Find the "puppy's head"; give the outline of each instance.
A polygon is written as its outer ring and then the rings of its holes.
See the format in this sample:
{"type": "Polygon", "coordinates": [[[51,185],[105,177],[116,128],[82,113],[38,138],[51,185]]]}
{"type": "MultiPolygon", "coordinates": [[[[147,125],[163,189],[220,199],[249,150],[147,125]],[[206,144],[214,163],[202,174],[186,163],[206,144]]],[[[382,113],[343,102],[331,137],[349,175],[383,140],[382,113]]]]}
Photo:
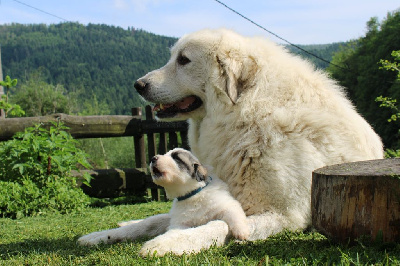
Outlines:
{"type": "Polygon", "coordinates": [[[202,181],[206,181],[207,177],[207,170],[191,152],[180,148],[176,148],[163,155],[157,155],[152,158],[150,165],[150,169],[154,184],[155,183],[166,188],[169,187],[188,186],[190,189],[190,186],[202,181]]]}

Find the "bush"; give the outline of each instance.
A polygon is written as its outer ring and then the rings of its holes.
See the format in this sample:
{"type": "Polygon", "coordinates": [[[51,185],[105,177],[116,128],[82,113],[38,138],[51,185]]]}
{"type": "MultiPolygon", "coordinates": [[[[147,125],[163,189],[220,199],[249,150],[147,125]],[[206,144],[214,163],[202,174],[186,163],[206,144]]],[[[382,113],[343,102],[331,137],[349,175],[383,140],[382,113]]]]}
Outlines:
{"type": "MultiPolygon", "coordinates": [[[[86,154],[76,147],[76,141],[65,131],[66,127],[60,123],[54,123],[48,130],[40,124],[25,130],[25,132],[17,133],[12,140],[0,144],[0,216],[16,218],[44,213],[52,211],[67,213],[81,209],[89,204],[89,199],[76,184],[78,180],[70,174],[72,170],[77,170],[79,165],[87,168],[91,168],[86,159],[86,154]]],[[[82,183],[89,184],[91,176],[86,174],[82,183]]]]}

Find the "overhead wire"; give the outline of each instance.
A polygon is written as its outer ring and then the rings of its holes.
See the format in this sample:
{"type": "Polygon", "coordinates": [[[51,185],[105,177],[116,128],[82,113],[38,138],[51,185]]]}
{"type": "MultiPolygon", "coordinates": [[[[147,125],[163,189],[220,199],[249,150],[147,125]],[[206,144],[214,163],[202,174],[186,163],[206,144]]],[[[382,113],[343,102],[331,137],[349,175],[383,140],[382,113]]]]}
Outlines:
{"type": "Polygon", "coordinates": [[[311,52],[310,52],[303,48],[283,38],[271,31],[262,26],[254,21],[235,10],[219,0],[213,0],[215,1],[223,6],[241,17],[246,20],[265,31],[281,40],[294,47],[304,52],[309,55],[314,57],[324,62],[347,71],[348,69],[333,63],[311,52]]]}
{"type": "Polygon", "coordinates": [[[13,1],[26,6],[41,12],[46,14],[57,18],[62,20],[66,22],[68,22],[70,21],[66,19],[61,17],[45,11],[43,10],[30,5],[18,0],[13,0],[13,1]]]}

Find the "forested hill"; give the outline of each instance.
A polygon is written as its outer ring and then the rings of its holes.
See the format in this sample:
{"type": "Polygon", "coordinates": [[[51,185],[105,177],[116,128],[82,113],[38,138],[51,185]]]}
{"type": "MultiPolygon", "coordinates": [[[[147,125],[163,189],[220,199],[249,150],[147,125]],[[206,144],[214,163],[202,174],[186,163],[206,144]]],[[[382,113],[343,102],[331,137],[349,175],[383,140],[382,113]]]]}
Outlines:
{"type": "Polygon", "coordinates": [[[131,107],[140,106],[140,99],[133,86],[136,79],[151,70],[158,68],[167,62],[169,55],[169,49],[177,40],[173,38],[160,36],[132,28],[125,30],[118,27],[90,24],[86,26],[76,23],[62,23],[48,26],[43,24],[33,25],[14,24],[10,25],[0,25],[0,41],[2,52],[3,73],[17,79],[20,83],[25,81],[28,75],[39,68],[44,68],[46,81],[53,84],[62,84],[69,91],[83,91],[83,97],[92,98],[94,93],[99,100],[106,100],[113,114],[129,114],[131,107]]]}
{"type": "Polygon", "coordinates": [[[303,45],[296,45],[302,49],[300,49],[295,46],[287,45],[287,49],[291,52],[299,55],[311,62],[317,67],[323,69],[327,68],[329,66],[329,62],[331,61],[334,54],[340,50],[342,46],[346,46],[346,43],[342,42],[337,43],[325,44],[303,45]]]}
{"type": "MultiPolygon", "coordinates": [[[[62,84],[69,91],[75,91],[82,92],[80,100],[92,98],[94,94],[101,101],[105,100],[112,114],[129,114],[131,107],[138,106],[142,104],[133,86],[135,80],[151,70],[158,68],[166,63],[169,57],[169,48],[176,42],[175,38],[160,36],[132,28],[127,30],[114,26],[90,24],[86,26],[76,23],[62,23],[54,25],[46,25],[42,24],[30,25],[13,24],[9,25],[0,25],[0,41],[2,52],[3,74],[18,79],[20,84],[26,81],[29,75],[40,68],[46,82],[53,84],[62,84]]],[[[330,45],[315,45],[303,47],[330,61],[333,53],[339,48],[339,43],[330,45]]],[[[325,68],[326,64],[315,58],[310,58],[317,66],[325,68]]],[[[295,49],[289,47],[295,53],[303,53],[295,49]]]]}

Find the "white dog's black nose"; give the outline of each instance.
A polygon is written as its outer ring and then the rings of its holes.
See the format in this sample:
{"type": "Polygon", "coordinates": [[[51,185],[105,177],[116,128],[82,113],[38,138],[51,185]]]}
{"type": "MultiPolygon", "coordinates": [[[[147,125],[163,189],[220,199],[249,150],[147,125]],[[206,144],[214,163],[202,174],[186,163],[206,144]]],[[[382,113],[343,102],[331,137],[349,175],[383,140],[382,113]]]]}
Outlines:
{"type": "Polygon", "coordinates": [[[152,157],[151,162],[153,164],[157,162],[158,158],[157,154],[156,156],[152,157]]]}
{"type": "Polygon", "coordinates": [[[137,80],[134,84],[134,86],[138,93],[142,95],[147,89],[149,85],[148,83],[142,80],[137,80]]]}

